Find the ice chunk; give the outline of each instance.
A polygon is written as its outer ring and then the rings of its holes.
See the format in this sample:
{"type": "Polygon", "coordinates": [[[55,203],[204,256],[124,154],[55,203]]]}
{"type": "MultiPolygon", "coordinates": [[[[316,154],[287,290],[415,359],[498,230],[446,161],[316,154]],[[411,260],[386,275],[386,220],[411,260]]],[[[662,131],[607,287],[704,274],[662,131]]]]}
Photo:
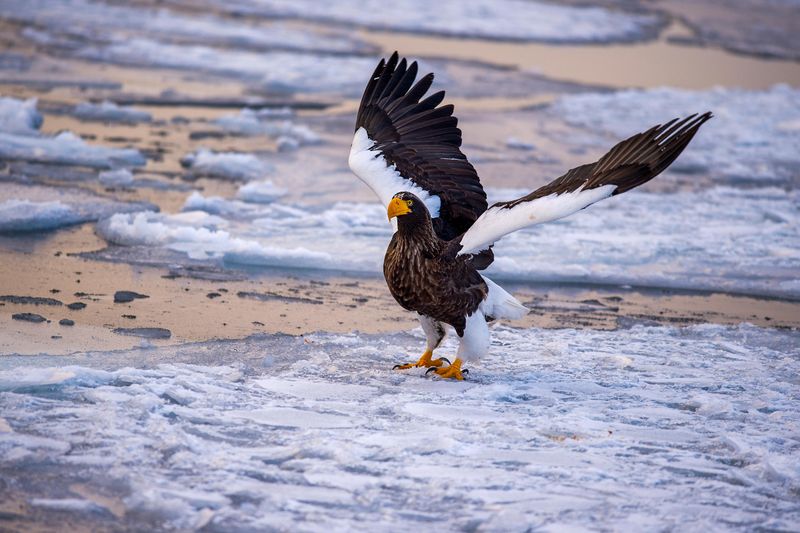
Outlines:
{"type": "Polygon", "coordinates": [[[150,113],[127,106],[119,106],[112,102],[104,101],[99,104],[95,104],[87,102],[79,103],[74,110],[74,114],[79,118],[86,120],[132,123],[141,122],[149,122],[152,118],[150,113]]]}
{"type": "MultiPolygon", "coordinates": [[[[792,126],[800,120],[800,90],[786,85],[777,85],[768,90],[758,91],[724,88],[717,88],[707,91],[693,91],[669,88],[645,90],[627,90],[608,93],[588,93],[563,96],[551,106],[552,113],[585,130],[591,135],[603,131],[618,140],[675,117],[707,111],[714,111],[715,117],[704,126],[693,141],[672,166],[672,170],[688,172],[703,172],[728,183],[740,181],[768,184],[796,183],[800,164],[800,128],[792,126]]],[[[595,137],[595,144],[608,145],[608,139],[595,137]]],[[[564,140],[570,143],[570,136],[565,136],[564,140]]]]}
{"type": "Polygon", "coordinates": [[[25,200],[11,199],[0,203],[0,232],[6,233],[11,232],[31,232],[49,230],[64,226],[78,224],[87,220],[69,206],[59,202],[32,202],[25,200]]]}
{"type": "Polygon", "coordinates": [[[265,181],[251,182],[240,187],[237,192],[237,198],[246,202],[257,203],[270,203],[287,194],[287,189],[275,186],[270,180],[265,181]]]}
{"type": "Polygon", "coordinates": [[[118,170],[113,170],[101,172],[98,177],[99,181],[104,185],[110,187],[116,187],[129,186],[133,184],[133,174],[127,169],[116,169],[118,170]]]}
{"type": "Polygon", "coordinates": [[[0,97],[0,132],[27,135],[36,135],[43,122],[43,118],[37,109],[37,100],[33,98],[24,101],[13,98],[5,97],[0,97]]]}
{"type": "Polygon", "coordinates": [[[272,171],[272,166],[252,154],[229,152],[215,152],[205,149],[201,149],[194,153],[190,154],[181,159],[181,164],[190,169],[194,175],[217,177],[234,180],[247,180],[263,178],[267,174],[272,171]]]}
{"type": "Polygon", "coordinates": [[[227,131],[244,135],[264,135],[278,140],[280,149],[282,145],[284,149],[294,149],[300,146],[317,144],[321,142],[321,138],[307,126],[289,121],[262,120],[263,115],[250,109],[244,109],[237,115],[227,115],[216,119],[215,123],[227,131]]]}
{"type": "Polygon", "coordinates": [[[36,137],[0,132],[0,158],[9,159],[17,159],[37,162],[85,166],[99,168],[112,168],[124,166],[139,166],[144,165],[146,161],[143,155],[135,149],[110,148],[88,144],[71,132],[63,132],[53,137],[46,136],[36,137]]]}

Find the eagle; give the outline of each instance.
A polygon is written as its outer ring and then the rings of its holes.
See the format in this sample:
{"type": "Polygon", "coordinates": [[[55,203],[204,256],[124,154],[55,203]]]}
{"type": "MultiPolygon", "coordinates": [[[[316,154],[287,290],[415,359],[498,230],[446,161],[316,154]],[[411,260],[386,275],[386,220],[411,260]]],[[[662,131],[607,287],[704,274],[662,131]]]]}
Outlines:
{"type": "Polygon", "coordinates": [[[466,362],[474,362],[489,350],[490,336],[487,322],[497,319],[517,319],[529,312],[518,300],[481,273],[494,259],[492,247],[500,238],[522,228],[563,218],[603,199],[620,194],[645,183],[664,171],[680,154],[712,113],[695,114],[658,125],[620,142],[597,161],[571,169],[562,176],[524,196],[490,205],[475,169],[461,150],[462,138],[452,103],[444,105],[444,90],[426,96],[435,76],[431,72],[417,80],[418,64],[398,57],[397,51],[387,60],[381,59],[366,86],[359,106],[348,163],[352,171],[379,196],[395,229],[384,258],[384,276],[393,298],[405,309],[417,313],[426,338],[425,351],[416,362],[394,365],[398,371],[421,366],[441,377],[462,380],[468,371],[461,366],[466,362]],[[446,335],[446,326],[452,327],[460,342],[454,360],[432,357],[446,335]]]}

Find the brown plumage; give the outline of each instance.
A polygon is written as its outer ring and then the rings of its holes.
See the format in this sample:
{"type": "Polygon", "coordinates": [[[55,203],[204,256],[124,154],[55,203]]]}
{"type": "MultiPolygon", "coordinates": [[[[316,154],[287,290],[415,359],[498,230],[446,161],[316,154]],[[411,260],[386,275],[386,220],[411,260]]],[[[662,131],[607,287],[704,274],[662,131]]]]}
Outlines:
{"type": "Polygon", "coordinates": [[[440,239],[435,233],[430,215],[424,203],[411,193],[403,192],[395,197],[410,204],[410,212],[398,218],[398,227],[387,249],[384,260],[384,275],[391,293],[397,302],[403,307],[452,326],[459,336],[463,335],[466,316],[473,314],[488,293],[487,285],[472,263],[471,256],[455,256],[454,242],[440,239]]]}

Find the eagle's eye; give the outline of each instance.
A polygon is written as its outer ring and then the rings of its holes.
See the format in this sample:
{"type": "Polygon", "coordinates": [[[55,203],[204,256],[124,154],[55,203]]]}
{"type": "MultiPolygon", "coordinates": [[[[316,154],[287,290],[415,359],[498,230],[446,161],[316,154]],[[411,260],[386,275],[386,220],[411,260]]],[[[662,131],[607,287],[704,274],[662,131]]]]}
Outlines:
{"type": "Polygon", "coordinates": [[[411,207],[413,204],[413,200],[407,200],[406,202],[409,207],[411,207]]]}

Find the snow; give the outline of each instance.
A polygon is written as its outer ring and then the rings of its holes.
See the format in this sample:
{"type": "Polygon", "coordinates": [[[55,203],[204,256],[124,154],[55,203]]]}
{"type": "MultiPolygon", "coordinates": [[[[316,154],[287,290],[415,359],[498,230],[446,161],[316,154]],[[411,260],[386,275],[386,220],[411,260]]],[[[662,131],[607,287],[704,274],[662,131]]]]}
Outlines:
{"type": "MultiPolygon", "coordinates": [[[[720,182],[771,185],[797,184],[800,173],[800,108],[800,90],[786,85],[776,85],[769,90],[757,91],[723,88],[706,91],[693,91],[670,88],[564,95],[551,106],[551,113],[586,131],[587,136],[580,136],[580,143],[584,146],[589,139],[599,146],[610,147],[609,137],[617,141],[669,119],[710,110],[716,115],[701,130],[686,150],[670,168],[691,173],[707,173],[720,182]],[[596,133],[606,133],[600,138],[596,133]]],[[[576,136],[565,135],[563,141],[575,143],[576,136]]]]}
{"type": "Polygon", "coordinates": [[[190,169],[194,175],[216,177],[234,180],[249,180],[262,178],[272,170],[272,166],[252,154],[231,152],[215,152],[202,148],[196,152],[188,155],[181,160],[181,164],[190,169]]]}
{"type": "Polygon", "coordinates": [[[43,118],[37,109],[37,99],[33,98],[25,100],[21,100],[7,97],[0,97],[0,131],[10,133],[26,135],[36,135],[43,122],[43,118]]]}
{"type": "Polygon", "coordinates": [[[151,114],[147,112],[139,110],[129,106],[119,106],[112,102],[104,101],[98,104],[87,102],[79,103],[74,110],[75,116],[84,120],[131,123],[142,122],[149,122],[152,118],[151,114]]]}
{"type": "Polygon", "coordinates": [[[429,2],[420,0],[387,3],[380,0],[347,0],[329,4],[320,4],[311,0],[259,0],[255,3],[238,1],[219,3],[220,7],[231,10],[258,13],[270,16],[308,18],[344,24],[355,24],[377,29],[465,37],[476,37],[501,40],[541,41],[562,43],[575,42],[583,43],[640,40],[654,34],[663,22],[656,15],[607,10],[599,7],[573,7],[534,1],[514,0],[473,0],[438,2],[433,11],[429,2]]]}
{"type": "MultiPolygon", "coordinates": [[[[572,282],[725,291],[784,297],[800,296],[800,192],[771,188],[748,190],[719,187],[706,190],[660,193],[633,191],[598,203],[567,218],[516,232],[500,240],[494,248],[496,260],[486,273],[491,279],[545,282],[572,282]]],[[[305,251],[327,257],[312,267],[377,274],[382,271],[383,255],[393,232],[381,204],[343,202],[328,206],[273,203],[262,205],[194,193],[187,201],[184,210],[201,210],[218,216],[214,232],[207,239],[191,240],[192,257],[220,258],[219,250],[239,249],[245,240],[253,250],[291,248],[302,242],[305,251]]],[[[127,215],[117,218],[113,234],[100,233],[112,241],[163,246],[178,249],[177,241],[150,241],[135,230],[134,219],[127,215]]],[[[202,231],[206,222],[185,220],[184,215],[160,215],[146,224],[175,224],[187,231],[202,231]]],[[[519,197],[528,190],[489,190],[490,201],[519,197]]],[[[280,259],[280,266],[304,267],[310,263],[304,255],[293,266],[287,256],[280,259]]],[[[275,266],[266,254],[252,264],[275,266]]],[[[226,261],[235,261],[239,256],[225,252],[226,261]]]]}
{"type": "Polygon", "coordinates": [[[264,120],[264,118],[272,118],[271,114],[266,114],[246,108],[235,115],[226,115],[216,119],[215,123],[227,131],[242,135],[264,135],[277,140],[279,148],[285,150],[295,149],[301,146],[318,144],[322,141],[318,134],[307,126],[287,120],[278,121],[274,120],[264,120]]]}
{"type": "MultiPolygon", "coordinates": [[[[472,369],[470,381],[458,383],[423,377],[423,371],[392,372],[391,365],[417,356],[425,340],[421,331],[378,336],[318,334],[296,337],[276,336],[189,345],[179,350],[190,357],[212,352],[221,365],[161,364],[145,369],[124,368],[101,371],[83,366],[46,369],[22,366],[0,372],[0,409],[13,431],[0,433],[0,469],[7,480],[23,477],[42,505],[85,513],[97,510],[91,503],[65,497],[40,471],[57,472],[65,487],[77,480],[89,487],[119,486],[124,511],[163,528],[189,529],[204,523],[211,529],[334,531],[369,529],[516,530],[521,527],[554,530],[593,530],[600,524],[622,529],[648,529],[688,523],[699,529],[793,529],[800,518],[796,497],[800,482],[796,443],[800,412],[795,383],[800,367],[799,334],[742,325],[734,327],[707,325],[686,328],[637,326],[617,331],[515,329],[497,325],[490,355],[472,369]]],[[[109,358],[98,352],[83,360],[101,364],[109,358]]],[[[448,340],[442,353],[450,353],[456,345],[448,340]]]]}

